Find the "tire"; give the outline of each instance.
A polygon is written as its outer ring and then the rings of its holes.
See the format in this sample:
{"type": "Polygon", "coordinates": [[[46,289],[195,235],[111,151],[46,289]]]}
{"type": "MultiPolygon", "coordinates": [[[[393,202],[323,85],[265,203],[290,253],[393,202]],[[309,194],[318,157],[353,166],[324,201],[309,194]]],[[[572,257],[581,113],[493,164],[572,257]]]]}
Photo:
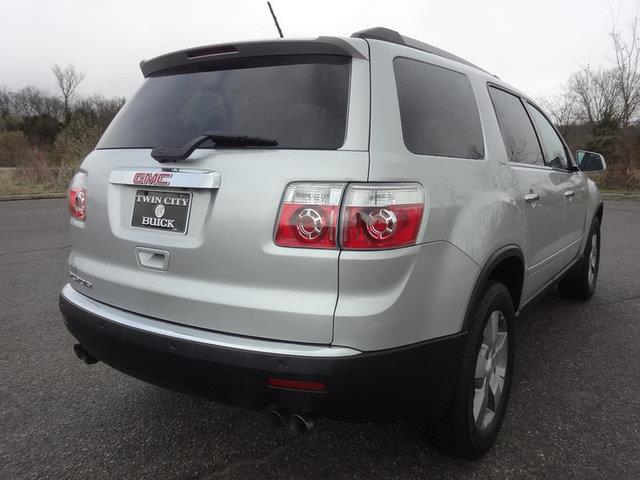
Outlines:
{"type": "Polygon", "coordinates": [[[505,414],[510,392],[514,360],[515,340],[515,315],[510,293],[502,283],[489,281],[480,294],[468,331],[468,338],[460,368],[457,386],[445,422],[449,448],[457,456],[472,460],[481,456],[492,446],[497,437],[505,414]],[[500,382],[502,386],[498,402],[493,390],[499,391],[500,382]],[[491,331],[498,331],[496,336],[491,335],[491,331]],[[492,348],[497,353],[492,357],[492,348]]]}
{"type": "Polygon", "coordinates": [[[601,241],[600,226],[600,220],[597,216],[594,220],[585,249],[583,257],[579,264],[578,268],[561,280],[558,284],[558,290],[562,296],[569,298],[585,301],[591,298],[595,292],[597,284],[598,275],[600,260],[600,245],[601,241]]]}

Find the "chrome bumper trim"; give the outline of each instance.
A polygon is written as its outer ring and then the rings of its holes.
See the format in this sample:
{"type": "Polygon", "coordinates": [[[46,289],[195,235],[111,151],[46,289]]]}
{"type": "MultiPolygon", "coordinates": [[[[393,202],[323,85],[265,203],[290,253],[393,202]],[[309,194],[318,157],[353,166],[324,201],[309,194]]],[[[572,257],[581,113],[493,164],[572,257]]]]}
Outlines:
{"type": "Polygon", "coordinates": [[[136,329],[171,338],[195,342],[218,347],[272,354],[311,357],[346,357],[360,354],[361,352],[352,348],[291,343],[251,338],[214,332],[158,320],[115,308],[92,299],[76,291],[70,284],[66,284],[60,294],[67,300],[82,309],[106,320],[136,329]]]}

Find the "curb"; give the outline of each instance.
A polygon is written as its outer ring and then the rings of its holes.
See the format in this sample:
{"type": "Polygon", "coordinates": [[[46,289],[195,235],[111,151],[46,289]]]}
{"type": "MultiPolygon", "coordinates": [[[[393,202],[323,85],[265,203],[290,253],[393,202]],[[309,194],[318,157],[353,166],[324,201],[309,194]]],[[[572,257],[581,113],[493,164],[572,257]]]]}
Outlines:
{"type": "Polygon", "coordinates": [[[18,195],[0,196],[0,202],[12,201],[27,200],[51,199],[62,198],[66,198],[67,194],[66,192],[60,192],[58,193],[52,193],[30,194],[18,195]]]}

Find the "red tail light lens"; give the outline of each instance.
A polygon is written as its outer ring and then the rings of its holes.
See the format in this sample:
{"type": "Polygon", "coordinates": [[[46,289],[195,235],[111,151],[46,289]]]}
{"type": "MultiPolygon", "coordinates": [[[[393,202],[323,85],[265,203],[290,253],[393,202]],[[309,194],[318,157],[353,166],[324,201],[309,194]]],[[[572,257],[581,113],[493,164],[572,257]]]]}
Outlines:
{"type": "Polygon", "coordinates": [[[337,230],[339,207],[345,183],[292,183],[287,186],[284,194],[276,228],[274,243],[281,246],[311,248],[337,248],[337,230]]]}
{"type": "Polygon", "coordinates": [[[424,205],[424,195],[422,187],[418,184],[352,184],[346,190],[341,222],[342,228],[342,246],[346,249],[380,249],[393,248],[415,244],[417,239],[421,223],[424,205]]]}
{"type": "Polygon", "coordinates": [[[83,172],[79,172],[74,175],[71,181],[68,192],[69,211],[71,216],[77,220],[84,221],[86,213],[86,193],[87,175],[83,172]]]}

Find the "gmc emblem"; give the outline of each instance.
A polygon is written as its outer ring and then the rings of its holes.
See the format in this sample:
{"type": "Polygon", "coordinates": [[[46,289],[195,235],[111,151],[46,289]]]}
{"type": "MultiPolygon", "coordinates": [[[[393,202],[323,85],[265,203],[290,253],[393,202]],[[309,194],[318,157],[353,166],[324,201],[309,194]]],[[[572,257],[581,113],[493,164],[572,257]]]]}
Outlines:
{"type": "Polygon", "coordinates": [[[172,176],[172,173],[150,173],[138,172],[134,174],[133,183],[139,185],[171,185],[169,180],[172,176]]]}

